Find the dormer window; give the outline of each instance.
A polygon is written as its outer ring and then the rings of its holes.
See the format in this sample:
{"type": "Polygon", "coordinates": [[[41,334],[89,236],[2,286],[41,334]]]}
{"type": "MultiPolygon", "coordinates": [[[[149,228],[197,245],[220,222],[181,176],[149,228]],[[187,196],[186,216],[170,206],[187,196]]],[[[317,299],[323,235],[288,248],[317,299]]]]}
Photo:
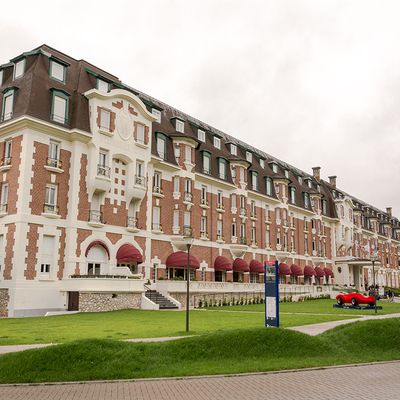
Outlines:
{"type": "Polygon", "coordinates": [[[277,173],[278,172],[278,168],[277,164],[273,163],[272,165],[272,169],[274,173],[277,173]]]}
{"type": "Polygon", "coordinates": [[[287,170],[285,170],[285,177],[288,178],[289,178],[289,171],[287,170]]]}
{"type": "Polygon", "coordinates": [[[164,135],[158,134],[157,137],[157,152],[160,158],[165,159],[166,159],[166,139],[164,135]]]}
{"type": "Polygon", "coordinates": [[[200,129],[198,129],[198,140],[202,142],[205,142],[206,138],[205,135],[205,131],[204,131],[200,129]]]}
{"type": "Polygon", "coordinates": [[[96,85],[97,89],[102,92],[107,93],[109,90],[109,83],[106,81],[99,78],[97,78],[96,85]]]}
{"type": "Polygon", "coordinates": [[[52,78],[63,83],[65,83],[66,79],[66,67],[64,64],[57,62],[54,60],[50,60],[50,71],[49,69],[50,77],[52,78]]]}
{"type": "Polygon", "coordinates": [[[3,70],[0,70],[0,88],[2,86],[3,82],[3,70]]]}
{"type": "Polygon", "coordinates": [[[291,187],[290,190],[290,194],[291,202],[292,204],[296,204],[296,189],[295,187],[291,187]]]}
{"type": "Polygon", "coordinates": [[[221,158],[219,158],[219,178],[225,180],[227,179],[227,162],[225,159],[221,158]]]}
{"type": "Polygon", "coordinates": [[[258,173],[254,171],[252,171],[251,174],[251,180],[252,186],[252,190],[257,191],[258,191],[258,173]]]}
{"type": "Polygon", "coordinates": [[[266,194],[270,196],[272,196],[272,179],[268,177],[266,179],[266,194]]]}
{"type": "Polygon", "coordinates": [[[17,79],[23,76],[25,71],[25,62],[26,62],[25,58],[19,61],[14,64],[14,79],[17,79]]]}
{"type": "Polygon", "coordinates": [[[251,163],[252,161],[252,153],[248,151],[246,151],[246,160],[251,163]]]}
{"type": "Polygon", "coordinates": [[[176,130],[179,132],[184,133],[184,122],[178,119],[176,119],[176,130]]]}
{"type": "Polygon", "coordinates": [[[3,105],[2,110],[1,121],[6,121],[12,118],[13,112],[14,94],[14,90],[9,90],[4,94],[3,99],[3,105]]]}
{"type": "Polygon", "coordinates": [[[215,136],[214,136],[213,140],[213,144],[215,148],[220,149],[221,145],[221,141],[219,137],[215,136]]]}
{"type": "Polygon", "coordinates": [[[161,111],[155,108],[152,108],[152,115],[156,118],[156,122],[159,123],[161,123],[161,111]]]}
{"type": "Polygon", "coordinates": [[[211,173],[211,154],[207,152],[204,151],[203,154],[203,173],[210,175],[211,173]]]}
{"type": "Polygon", "coordinates": [[[263,159],[261,159],[259,160],[260,166],[263,170],[265,167],[265,160],[263,159]]]}
{"type": "Polygon", "coordinates": [[[312,188],[312,181],[310,180],[308,180],[308,187],[311,188],[312,188]]]}
{"type": "Polygon", "coordinates": [[[322,200],[322,212],[323,214],[327,214],[327,202],[326,200],[322,200]]]}
{"type": "Polygon", "coordinates": [[[302,184],[303,182],[303,178],[300,176],[298,176],[298,180],[299,184],[302,184]]]}
{"type": "Polygon", "coordinates": [[[237,156],[237,146],[234,144],[230,144],[230,150],[231,154],[237,156]]]}
{"type": "Polygon", "coordinates": [[[67,94],[63,91],[53,90],[51,113],[51,120],[59,123],[64,124],[68,123],[68,114],[69,98],[67,94]]]}
{"type": "Polygon", "coordinates": [[[304,193],[304,207],[308,209],[310,206],[310,204],[309,193],[304,193]]]}
{"type": "Polygon", "coordinates": [[[317,187],[317,191],[320,192],[321,192],[321,187],[318,183],[317,187]]]}

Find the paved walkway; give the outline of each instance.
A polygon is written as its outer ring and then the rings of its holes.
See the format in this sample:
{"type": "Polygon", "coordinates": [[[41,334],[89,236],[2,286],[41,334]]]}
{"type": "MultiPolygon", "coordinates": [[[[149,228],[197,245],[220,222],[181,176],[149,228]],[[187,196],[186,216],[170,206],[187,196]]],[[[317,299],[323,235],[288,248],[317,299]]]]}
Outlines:
{"type": "Polygon", "coordinates": [[[255,374],[235,376],[221,376],[179,379],[167,379],[132,381],[82,383],[71,384],[0,386],[0,400],[41,400],[46,399],[69,400],[222,400],[352,400],[372,397],[381,400],[390,400],[399,399],[400,387],[400,362],[369,365],[343,367],[263,374],[255,374]]]}
{"type": "Polygon", "coordinates": [[[394,313],[396,314],[391,314],[372,316],[364,316],[352,319],[324,322],[325,323],[314,324],[287,328],[289,329],[304,333],[313,336],[320,334],[330,329],[334,328],[334,327],[359,321],[375,319],[400,318],[400,313],[394,313]]]}

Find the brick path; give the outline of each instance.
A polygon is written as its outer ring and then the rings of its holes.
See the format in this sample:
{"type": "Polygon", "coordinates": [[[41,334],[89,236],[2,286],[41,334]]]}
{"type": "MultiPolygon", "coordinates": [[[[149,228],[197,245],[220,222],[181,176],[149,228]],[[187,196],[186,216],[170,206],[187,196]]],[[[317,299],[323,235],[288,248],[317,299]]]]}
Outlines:
{"type": "Polygon", "coordinates": [[[221,400],[257,400],[261,399],[276,400],[352,400],[370,398],[375,398],[381,400],[392,400],[399,399],[400,387],[400,362],[361,366],[333,368],[322,370],[309,370],[293,372],[245,375],[232,377],[208,377],[185,379],[169,379],[99,383],[91,383],[27,386],[0,386],[0,400],[41,400],[46,399],[69,400],[202,400],[216,399],[221,400]]]}

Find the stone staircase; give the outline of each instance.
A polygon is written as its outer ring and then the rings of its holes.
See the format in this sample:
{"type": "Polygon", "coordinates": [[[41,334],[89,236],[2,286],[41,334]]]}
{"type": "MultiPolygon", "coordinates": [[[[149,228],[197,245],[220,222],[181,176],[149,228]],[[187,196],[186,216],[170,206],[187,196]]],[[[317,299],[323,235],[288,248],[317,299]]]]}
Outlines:
{"type": "Polygon", "coordinates": [[[161,310],[168,309],[178,309],[178,306],[171,301],[155,290],[151,290],[149,289],[145,291],[145,296],[153,302],[159,305],[159,309],[161,310]]]}

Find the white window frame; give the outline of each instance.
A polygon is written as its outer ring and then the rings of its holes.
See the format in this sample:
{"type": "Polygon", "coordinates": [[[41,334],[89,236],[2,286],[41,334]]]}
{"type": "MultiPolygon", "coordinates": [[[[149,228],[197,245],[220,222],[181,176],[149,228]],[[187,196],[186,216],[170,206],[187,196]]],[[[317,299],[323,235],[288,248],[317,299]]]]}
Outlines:
{"type": "Polygon", "coordinates": [[[263,170],[265,167],[265,160],[260,158],[259,162],[260,164],[260,166],[263,170]]]}
{"type": "Polygon", "coordinates": [[[174,191],[175,193],[179,193],[180,191],[180,178],[179,176],[175,176],[174,179],[174,191]]]}
{"type": "Polygon", "coordinates": [[[184,122],[178,119],[176,119],[176,131],[183,133],[184,133],[184,122]]]}
{"type": "Polygon", "coordinates": [[[272,196],[273,192],[273,184],[271,179],[269,178],[267,178],[266,181],[266,194],[270,196],[272,196]]]}
{"type": "Polygon", "coordinates": [[[291,187],[290,192],[291,190],[290,196],[291,194],[291,202],[292,204],[296,204],[296,189],[293,187],[291,187]]]}
{"type": "Polygon", "coordinates": [[[100,111],[100,129],[107,130],[105,131],[110,131],[111,121],[111,113],[110,111],[103,108],[101,108],[100,111]]]}
{"type": "Polygon", "coordinates": [[[50,60],[50,64],[49,68],[50,68],[49,74],[50,72],[50,77],[60,82],[65,82],[66,78],[66,66],[63,64],[54,60],[50,60]],[[60,75],[61,72],[61,77],[60,75]]]}
{"type": "Polygon", "coordinates": [[[2,117],[2,121],[6,121],[12,118],[13,114],[14,98],[14,90],[11,90],[4,94],[3,98],[2,117]]]}
{"type": "Polygon", "coordinates": [[[110,89],[110,83],[100,78],[97,78],[96,82],[96,86],[97,90],[98,90],[102,92],[108,93],[110,89]]]}
{"type": "Polygon", "coordinates": [[[12,154],[12,140],[10,139],[5,141],[4,150],[4,158],[11,158],[12,154]]]}
{"type": "Polygon", "coordinates": [[[62,123],[66,123],[67,120],[68,100],[66,97],[58,95],[59,94],[54,93],[53,96],[53,107],[52,120],[58,122],[62,123]],[[59,106],[63,105],[63,109],[56,112],[56,107],[57,103],[59,106]]]}
{"type": "Polygon", "coordinates": [[[152,114],[155,118],[156,116],[156,121],[157,123],[161,123],[161,111],[155,108],[152,108],[152,114]]]}
{"type": "Polygon", "coordinates": [[[23,59],[15,63],[14,64],[13,78],[14,80],[20,78],[24,75],[25,72],[26,60],[24,57],[23,59]]]}
{"type": "Polygon", "coordinates": [[[252,163],[252,152],[248,151],[246,151],[246,160],[251,163],[252,163]]]}
{"type": "Polygon", "coordinates": [[[161,136],[157,136],[157,143],[156,141],[157,147],[157,154],[158,154],[160,158],[165,159],[166,157],[166,140],[165,138],[161,136]],[[161,143],[162,145],[162,152],[161,149],[161,143]]]}
{"type": "Polygon", "coordinates": [[[108,151],[104,149],[100,149],[99,152],[99,154],[98,165],[102,167],[108,167],[109,165],[109,153],[108,151]]]}
{"type": "Polygon", "coordinates": [[[272,165],[272,169],[274,173],[277,173],[278,171],[278,167],[276,163],[273,163],[272,165]]]}
{"type": "Polygon", "coordinates": [[[136,141],[139,143],[144,144],[145,142],[145,125],[138,123],[136,126],[136,141]]]}
{"type": "Polygon", "coordinates": [[[56,208],[57,206],[58,189],[58,185],[54,184],[46,184],[45,191],[45,195],[44,202],[45,206],[48,206],[56,208]]]}
{"type": "Polygon", "coordinates": [[[232,195],[231,193],[231,208],[237,208],[237,196],[234,192],[232,195]]]}
{"type": "Polygon", "coordinates": [[[200,129],[198,129],[198,140],[202,142],[205,142],[206,139],[205,135],[205,131],[204,131],[200,129]]]}
{"type": "Polygon", "coordinates": [[[192,147],[188,145],[185,145],[184,153],[185,157],[184,156],[184,161],[191,163],[192,163],[192,147]]]}
{"type": "Polygon", "coordinates": [[[220,149],[221,147],[221,139],[219,137],[215,136],[213,138],[213,144],[215,148],[220,149]]]}
{"type": "Polygon", "coordinates": [[[2,86],[3,82],[3,70],[0,70],[0,88],[2,86]]]}
{"type": "Polygon", "coordinates": [[[7,206],[8,202],[8,197],[9,187],[8,182],[3,182],[1,185],[1,192],[0,201],[0,205],[2,208],[7,206]]]}
{"type": "Polygon", "coordinates": [[[231,154],[237,156],[237,146],[235,144],[231,143],[230,146],[230,150],[231,154]]]}
{"type": "Polygon", "coordinates": [[[173,213],[173,228],[179,228],[180,224],[179,226],[179,210],[174,210],[173,213]]]}
{"type": "Polygon", "coordinates": [[[227,179],[227,164],[226,160],[220,158],[219,161],[219,178],[224,180],[227,179]]]}

